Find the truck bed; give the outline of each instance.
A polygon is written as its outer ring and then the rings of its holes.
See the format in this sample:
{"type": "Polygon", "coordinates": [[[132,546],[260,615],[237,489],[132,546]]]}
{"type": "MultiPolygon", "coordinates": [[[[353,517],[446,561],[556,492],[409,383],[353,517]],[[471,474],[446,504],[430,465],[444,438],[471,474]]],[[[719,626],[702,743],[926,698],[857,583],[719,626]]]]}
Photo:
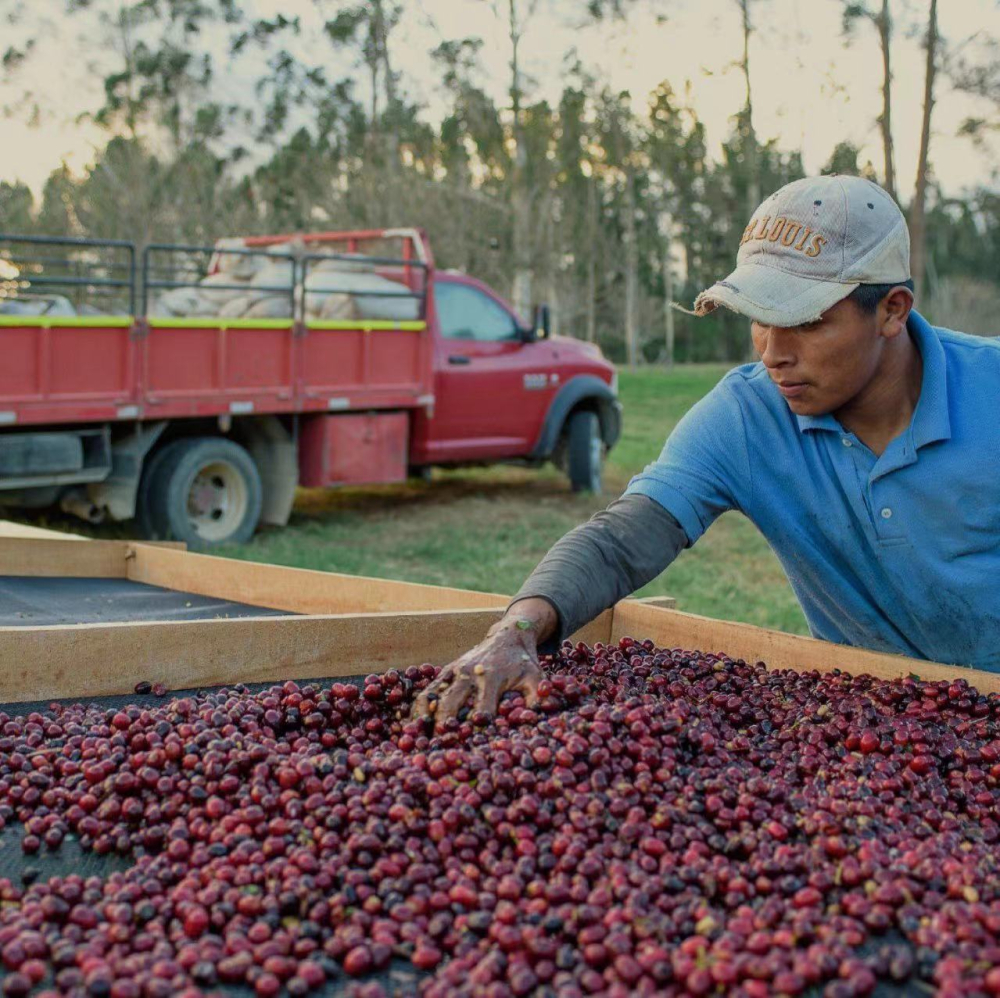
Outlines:
{"type": "Polygon", "coordinates": [[[0,335],[4,344],[4,364],[0,366],[0,425],[174,418],[178,417],[338,411],[375,408],[410,408],[429,404],[432,389],[431,346],[424,321],[316,321],[174,318],[0,316],[0,335]]]}
{"type": "Polygon", "coordinates": [[[9,279],[0,292],[0,425],[106,422],[232,415],[314,413],[430,406],[433,388],[432,350],[426,310],[433,263],[424,235],[417,230],[379,230],[247,238],[227,246],[136,245],[122,241],[0,235],[0,261],[9,279]],[[386,245],[401,246],[394,258],[371,254],[386,245]],[[251,306],[230,316],[223,307],[238,301],[251,306]],[[245,266],[257,267],[253,278],[237,271],[245,266]],[[339,306],[329,313],[319,306],[325,303],[339,306]]]}

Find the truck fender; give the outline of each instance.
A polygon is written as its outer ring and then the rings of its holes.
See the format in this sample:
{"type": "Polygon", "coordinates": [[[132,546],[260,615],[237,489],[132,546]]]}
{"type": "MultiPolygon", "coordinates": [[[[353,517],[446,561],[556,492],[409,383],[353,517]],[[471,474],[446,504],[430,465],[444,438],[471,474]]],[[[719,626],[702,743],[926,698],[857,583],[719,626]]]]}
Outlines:
{"type": "Polygon", "coordinates": [[[135,432],[112,444],[112,464],[110,474],[101,481],[87,486],[87,496],[96,508],[106,510],[112,520],[128,520],[134,516],[139,483],[145,458],[167,428],[167,420],[140,425],[135,432]]]}
{"type": "Polygon", "coordinates": [[[553,399],[546,414],[541,431],[529,456],[534,459],[547,459],[553,454],[566,420],[572,410],[582,405],[597,412],[600,424],[602,440],[609,449],[617,442],[621,427],[620,404],[608,384],[594,375],[577,375],[564,384],[553,399]]]}

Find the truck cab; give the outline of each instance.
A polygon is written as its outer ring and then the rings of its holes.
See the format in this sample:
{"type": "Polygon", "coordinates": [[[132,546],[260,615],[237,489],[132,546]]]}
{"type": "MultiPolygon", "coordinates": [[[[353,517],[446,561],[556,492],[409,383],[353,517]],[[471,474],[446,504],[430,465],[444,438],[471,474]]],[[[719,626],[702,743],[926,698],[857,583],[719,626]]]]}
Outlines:
{"type": "Polygon", "coordinates": [[[538,309],[532,323],[525,322],[504,299],[478,279],[453,271],[436,272],[429,304],[429,324],[434,331],[434,412],[420,414],[414,425],[413,459],[419,466],[519,460],[539,463],[553,458],[569,473],[575,489],[599,490],[603,453],[615,443],[620,431],[620,411],[615,394],[615,370],[595,346],[567,337],[549,335],[546,309],[538,309]],[[569,436],[575,441],[570,460],[569,436]]]}
{"type": "Polygon", "coordinates": [[[599,491],[603,457],[621,434],[615,370],[595,345],[550,334],[547,308],[538,307],[529,323],[489,286],[468,275],[436,268],[427,235],[417,228],[222,238],[213,246],[147,245],[140,250],[130,242],[0,234],[0,348],[7,360],[0,378],[0,505],[17,508],[55,506],[91,521],[135,519],[140,535],[206,547],[248,540],[259,523],[287,523],[297,486],[325,487],[393,482],[443,466],[515,462],[538,466],[550,460],[566,472],[574,489],[599,491]]]}

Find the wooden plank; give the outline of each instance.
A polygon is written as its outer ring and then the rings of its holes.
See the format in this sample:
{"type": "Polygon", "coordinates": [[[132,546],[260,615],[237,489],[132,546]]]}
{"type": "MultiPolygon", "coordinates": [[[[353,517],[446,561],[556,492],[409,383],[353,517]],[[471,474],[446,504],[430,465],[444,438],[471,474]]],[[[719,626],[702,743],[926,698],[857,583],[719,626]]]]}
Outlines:
{"type": "Polygon", "coordinates": [[[672,609],[676,607],[676,599],[668,596],[654,596],[650,597],[644,597],[634,600],[644,605],[668,609],[672,609]]]}
{"type": "Polygon", "coordinates": [[[615,608],[603,612],[593,621],[571,636],[570,640],[577,642],[581,641],[587,644],[592,645],[599,642],[607,644],[612,640],[612,631],[615,608]]]}
{"type": "MultiPolygon", "coordinates": [[[[444,665],[476,645],[503,612],[502,608],[394,613],[221,619],[186,621],[69,625],[42,627],[0,627],[0,703],[130,694],[138,681],[164,682],[171,689],[249,682],[282,681],[289,678],[321,678],[370,673],[426,662],[444,665]]],[[[590,643],[609,639],[613,612],[608,611],[573,637],[590,643]]]]}
{"type": "Polygon", "coordinates": [[[302,614],[366,613],[475,608],[505,608],[509,601],[507,596],[445,587],[285,567],[135,545],[135,558],[129,561],[128,576],[131,580],[186,592],[302,614]]]}
{"type": "Polygon", "coordinates": [[[38,527],[31,525],[4,520],[0,520],[0,538],[27,538],[83,541],[90,539],[81,535],[38,527]]]}
{"type": "Polygon", "coordinates": [[[965,679],[983,693],[1000,692],[1000,675],[953,665],[947,665],[830,643],[803,636],[792,635],[747,624],[718,620],[672,610],[645,606],[638,601],[625,601],[615,608],[612,632],[613,642],[624,636],[653,640],[657,645],[724,654],[751,662],[764,661],[771,669],[790,669],[801,672],[816,670],[823,672],[838,668],[853,675],[866,674],[885,679],[901,678],[914,673],[927,681],[965,679]]]}
{"type": "Polygon", "coordinates": [[[502,611],[486,609],[431,613],[307,616],[66,626],[0,628],[0,703],[129,693],[140,680],[163,682],[172,689],[228,684],[355,675],[426,662],[444,665],[477,643],[502,611]]]}
{"type": "Polygon", "coordinates": [[[15,537],[2,537],[0,541],[0,575],[20,576],[126,578],[127,556],[134,545],[127,541],[90,541],[84,545],[71,539],[59,539],[15,537]]]}

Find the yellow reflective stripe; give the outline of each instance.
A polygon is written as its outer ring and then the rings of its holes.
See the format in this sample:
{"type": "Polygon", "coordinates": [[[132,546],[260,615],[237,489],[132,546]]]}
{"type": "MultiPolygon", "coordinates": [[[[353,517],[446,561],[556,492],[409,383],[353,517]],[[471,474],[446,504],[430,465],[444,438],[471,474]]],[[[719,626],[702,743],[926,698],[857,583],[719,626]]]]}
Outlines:
{"type": "Polygon", "coordinates": [[[210,328],[227,329],[231,328],[264,329],[291,329],[292,319],[250,319],[228,318],[198,317],[183,318],[165,317],[150,317],[146,320],[151,328],[210,328]]]}
{"type": "Polygon", "coordinates": [[[311,320],[306,322],[306,328],[311,329],[326,330],[330,329],[349,330],[383,330],[422,331],[426,329],[426,321],[408,321],[394,322],[390,320],[381,320],[361,321],[311,320]]]}
{"type": "Polygon", "coordinates": [[[102,328],[127,328],[133,325],[134,320],[130,317],[112,316],[26,316],[0,315],[0,326],[5,327],[29,326],[47,328],[55,327],[102,328]]]}
{"type": "MultiPolygon", "coordinates": [[[[24,316],[0,315],[0,326],[63,327],[94,328],[126,328],[132,326],[135,320],[130,317],[112,316],[24,316]]],[[[170,328],[248,328],[273,329],[290,328],[293,322],[289,319],[251,319],[204,317],[150,317],[147,321],[151,327],[170,328]]],[[[379,320],[363,321],[311,320],[306,323],[308,329],[327,330],[332,329],[365,331],[372,330],[425,331],[426,323],[422,321],[403,321],[379,320]]]]}

